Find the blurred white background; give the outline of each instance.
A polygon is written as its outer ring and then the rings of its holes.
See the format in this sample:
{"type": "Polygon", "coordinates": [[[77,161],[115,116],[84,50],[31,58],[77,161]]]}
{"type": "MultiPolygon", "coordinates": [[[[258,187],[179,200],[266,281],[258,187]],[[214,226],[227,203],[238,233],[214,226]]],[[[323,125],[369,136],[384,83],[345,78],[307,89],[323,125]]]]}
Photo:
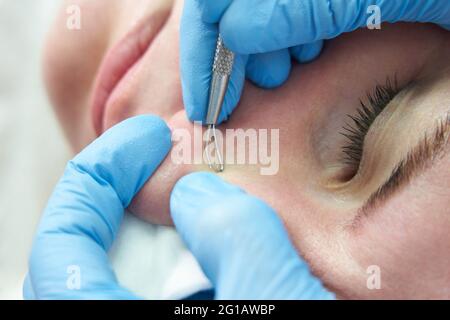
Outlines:
{"type": "Polygon", "coordinates": [[[58,4],[60,0],[0,0],[0,299],[18,299],[22,297],[21,289],[23,277],[26,272],[28,255],[37,222],[54,185],[60,175],[69,156],[69,152],[47,99],[41,76],[41,51],[43,40],[58,4]]]}

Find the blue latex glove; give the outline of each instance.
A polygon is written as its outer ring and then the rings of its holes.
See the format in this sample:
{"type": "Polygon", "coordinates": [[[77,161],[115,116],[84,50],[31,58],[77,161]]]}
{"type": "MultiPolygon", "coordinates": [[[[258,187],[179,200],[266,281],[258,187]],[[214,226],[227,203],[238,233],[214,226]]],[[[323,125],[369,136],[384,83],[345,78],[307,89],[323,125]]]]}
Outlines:
{"type": "Polygon", "coordinates": [[[120,287],[108,260],[107,252],[113,243],[122,220],[124,210],[166,156],[171,147],[171,133],[165,123],[159,118],[151,116],[139,116],[125,121],[111,129],[94,142],[69,163],[50,200],[42,218],[33,246],[29,264],[29,273],[24,284],[24,297],[28,299],[132,299],[136,298],[133,294],[120,287]]]}
{"type": "Polygon", "coordinates": [[[229,89],[225,98],[224,106],[219,121],[227,119],[239,101],[246,76],[255,83],[263,87],[270,88],[278,86],[285,82],[291,70],[291,55],[301,62],[311,61],[321,52],[324,39],[331,39],[343,33],[365,26],[371,14],[366,12],[370,5],[379,5],[383,22],[407,21],[412,22],[433,22],[450,30],[450,0],[259,0],[186,0],[181,25],[181,73],[184,103],[189,118],[193,121],[205,121],[211,74],[211,68],[219,29],[227,47],[237,53],[236,60],[229,89]]]}
{"type": "Polygon", "coordinates": [[[247,194],[239,188],[224,182],[217,176],[207,173],[195,173],[182,178],[176,185],[172,193],[170,202],[172,217],[179,232],[187,245],[197,259],[205,273],[212,283],[216,292],[216,299],[331,299],[335,296],[323,288],[321,282],[311,274],[307,265],[296,252],[281,221],[272,209],[262,201],[247,194]]]}

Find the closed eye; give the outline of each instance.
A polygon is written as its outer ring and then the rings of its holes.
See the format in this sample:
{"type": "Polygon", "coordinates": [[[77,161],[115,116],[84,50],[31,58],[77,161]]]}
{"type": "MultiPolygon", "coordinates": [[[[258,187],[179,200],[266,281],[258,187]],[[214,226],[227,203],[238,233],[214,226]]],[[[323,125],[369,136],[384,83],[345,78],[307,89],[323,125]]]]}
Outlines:
{"type": "Polygon", "coordinates": [[[406,155],[395,168],[385,183],[370,196],[368,200],[360,210],[358,216],[366,215],[378,205],[386,200],[396,192],[403,186],[407,184],[415,177],[431,166],[450,151],[450,111],[444,118],[437,121],[436,125],[431,134],[425,134],[418,144],[406,155]]]}
{"type": "Polygon", "coordinates": [[[350,121],[345,125],[341,134],[347,139],[347,143],[342,148],[343,155],[342,160],[346,165],[350,167],[350,173],[346,175],[346,179],[350,179],[357,173],[363,154],[365,137],[374,121],[396,96],[400,92],[396,78],[392,82],[389,77],[384,85],[377,85],[373,92],[373,93],[368,94],[368,103],[360,102],[361,106],[357,111],[357,115],[348,115],[350,121]]]}

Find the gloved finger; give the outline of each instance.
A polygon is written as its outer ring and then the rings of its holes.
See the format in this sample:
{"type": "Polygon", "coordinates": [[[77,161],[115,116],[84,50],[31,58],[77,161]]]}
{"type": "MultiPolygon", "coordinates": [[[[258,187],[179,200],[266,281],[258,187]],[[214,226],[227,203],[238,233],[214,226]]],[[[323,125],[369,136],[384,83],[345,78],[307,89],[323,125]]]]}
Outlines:
{"type": "Polygon", "coordinates": [[[342,21],[349,17],[346,12],[353,13],[355,8],[344,1],[326,0],[285,1],[271,0],[261,1],[257,0],[234,0],[223,15],[220,24],[220,30],[225,43],[231,50],[243,54],[252,54],[278,50],[333,37],[339,34],[348,21],[342,21]],[[251,20],[247,17],[249,12],[253,12],[251,20]]]}
{"type": "Polygon", "coordinates": [[[323,288],[320,281],[311,275],[308,267],[296,252],[281,221],[272,209],[262,201],[247,194],[242,190],[221,180],[218,176],[207,173],[195,173],[182,178],[175,186],[170,199],[171,212],[175,225],[181,236],[200,264],[216,290],[216,299],[323,299],[332,298],[331,294],[323,288]]]}
{"type": "Polygon", "coordinates": [[[320,54],[322,50],[324,44],[324,40],[320,40],[313,43],[306,44],[298,46],[292,47],[289,49],[292,56],[293,57],[300,63],[307,63],[311,61],[316,59],[320,54]]]}
{"type": "Polygon", "coordinates": [[[205,23],[218,23],[223,14],[233,0],[216,0],[212,1],[208,0],[195,0],[198,1],[201,9],[202,14],[202,18],[205,23]]]}
{"type": "Polygon", "coordinates": [[[223,15],[220,24],[220,31],[226,45],[232,50],[241,54],[253,54],[277,50],[326,39],[331,39],[344,32],[348,32],[367,25],[373,15],[379,13],[380,22],[395,22],[399,21],[422,22],[432,22],[437,24],[448,25],[448,18],[450,14],[450,6],[447,0],[424,1],[420,0],[399,1],[369,0],[356,0],[351,2],[339,0],[313,0],[291,1],[267,0],[234,0],[223,15]],[[250,20],[248,14],[252,15],[250,20]]]}
{"type": "Polygon", "coordinates": [[[27,273],[23,286],[23,296],[25,300],[35,300],[36,298],[36,296],[33,289],[29,275],[27,273]]]}
{"type": "Polygon", "coordinates": [[[115,238],[123,217],[123,211],[166,156],[171,147],[171,137],[170,130],[160,118],[151,116],[139,116],[122,122],[106,132],[83,151],[68,164],[63,176],[57,185],[46,208],[34,242],[29,264],[29,280],[38,299],[98,299],[102,298],[131,299],[136,297],[119,285],[108,260],[107,253],[115,238]]]}
{"type": "Polygon", "coordinates": [[[250,56],[248,61],[246,70],[247,72],[247,78],[249,79],[257,85],[264,88],[274,88],[280,86],[288,79],[291,68],[291,57],[287,48],[278,51],[253,55],[250,56]]]}
{"type": "MultiPolygon", "coordinates": [[[[180,42],[180,50],[181,78],[183,93],[183,99],[188,118],[192,121],[204,121],[206,117],[212,73],[212,69],[215,51],[219,32],[217,24],[208,24],[203,22],[201,18],[201,12],[198,1],[194,0],[186,0],[181,23],[180,42]]],[[[229,87],[223,105],[221,114],[219,118],[219,122],[226,120],[238,103],[243,88],[245,77],[245,67],[247,62],[248,56],[244,55],[236,55],[235,61],[229,87]]]]}

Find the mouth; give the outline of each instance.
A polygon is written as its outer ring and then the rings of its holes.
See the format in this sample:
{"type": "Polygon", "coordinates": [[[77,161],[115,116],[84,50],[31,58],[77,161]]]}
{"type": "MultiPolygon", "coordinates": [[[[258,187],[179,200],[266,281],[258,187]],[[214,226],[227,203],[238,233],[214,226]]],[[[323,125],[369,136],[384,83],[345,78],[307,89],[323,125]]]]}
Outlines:
{"type": "Polygon", "coordinates": [[[127,74],[137,63],[150,47],[152,42],[163,26],[171,10],[153,12],[153,13],[137,22],[133,28],[115,45],[107,52],[102,62],[96,77],[91,102],[91,112],[93,124],[97,136],[101,135],[104,130],[103,120],[106,106],[109,98],[114,92],[118,85],[127,74]]]}

